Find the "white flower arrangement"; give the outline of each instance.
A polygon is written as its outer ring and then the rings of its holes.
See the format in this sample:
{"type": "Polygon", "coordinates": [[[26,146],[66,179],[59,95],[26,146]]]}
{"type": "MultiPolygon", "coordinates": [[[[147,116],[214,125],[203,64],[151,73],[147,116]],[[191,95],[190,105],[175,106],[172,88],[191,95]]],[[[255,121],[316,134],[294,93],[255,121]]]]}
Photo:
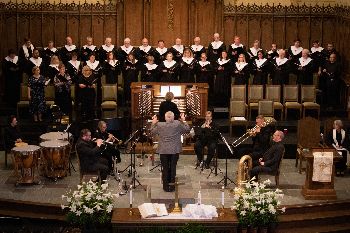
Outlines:
{"type": "Polygon", "coordinates": [[[67,204],[66,205],[62,204],[60,208],[68,210],[67,219],[74,224],[82,225],[89,224],[105,224],[109,222],[111,217],[111,213],[113,208],[113,198],[120,196],[117,194],[113,194],[108,191],[108,183],[103,184],[95,183],[90,180],[88,183],[83,182],[82,185],[77,185],[78,190],[74,191],[69,191],[66,195],[62,195],[62,200],[65,200],[67,204]]]}
{"type": "Polygon", "coordinates": [[[267,189],[266,186],[272,182],[270,180],[266,180],[260,184],[253,179],[243,183],[243,187],[241,188],[236,187],[234,190],[234,203],[232,209],[236,211],[239,221],[242,226],[266,226],[272,223],[277,221],[278,213],[285,213],[285,208],[279,208],[281,203],[280,201],[284,195],[280,189],[272,190],[267,189]]]}

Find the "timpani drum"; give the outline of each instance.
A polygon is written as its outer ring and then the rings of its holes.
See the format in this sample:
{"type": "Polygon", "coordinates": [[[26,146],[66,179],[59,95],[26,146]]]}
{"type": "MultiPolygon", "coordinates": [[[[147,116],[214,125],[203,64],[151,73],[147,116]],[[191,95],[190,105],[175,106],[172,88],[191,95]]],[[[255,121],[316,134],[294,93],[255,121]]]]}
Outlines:
{"type": "Polygon", "coordinates": [[[55,179],[60,178],[67,176],[67,172],[69,167],[69,158],[70,146],[68,142],[66,141],[56,140],[52,140],[54,141],[46,141],[39,143],[42,148],[42,157],[43,161],[42,162],[44,174],[47,177],[55,179]]]}
{"type": "Polygon", "coordinates": [[[40,137],[41,141],[50,141],[61,140],[68,141],[68,133],[60,132],[50,132],[48,133],[42,134],[40,137]]]}
{"type": "Polygon", "coordinates": [[[16,183],[16,185],[21,184],[35,184],[39,182],[35,180],[35,169],[37,169],[38,159],[38,158],[40,154],[40,148],[39,146],[31,145],[24,145],[26,146],[14,147],[12,151],[14,158],[14,163],[15,171],[19,178],[16,183]]]}

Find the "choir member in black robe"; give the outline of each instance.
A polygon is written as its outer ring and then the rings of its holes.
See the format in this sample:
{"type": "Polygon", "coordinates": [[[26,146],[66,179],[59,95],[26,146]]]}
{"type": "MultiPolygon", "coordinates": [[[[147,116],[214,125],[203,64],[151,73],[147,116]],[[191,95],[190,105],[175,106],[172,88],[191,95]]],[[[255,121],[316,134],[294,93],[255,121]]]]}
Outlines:
{"type": "Polygon", "coordinates": [[[241,43],[240,38],[239,36],[235,36],[234,39],[234,43],[230,45],[230,47],[228,49],[228,53],[230,58],[232,62],[237,62],[238,58],[240,54],[244,54],[246,57],[246,49],[244,45],[242,44],[241,43]]]}
{"type": "Polygon", "coordinates": [[[20,57],[16,56],[15,50],[11,49],[8,52],[8,56],[5,57],[2,63],[2,69],[5,87],[4,90],[5,98],[5,102],[11,107],[15,107],[17,103],[20,99],[20,87],[22,76],[22,71],[20,67],[19,58],[20,57]]]}
{"type": "Polygon", "coordinates": [[[314,62],[312,58],[310,58],[308,49],[303,49],[302,53],[302,57],[297,60],[298,72],[297,84],[310,85],[314,84],[313,83],[314,62]]]}
{"type": "Polygon", "coordinates": [[[340,63],[337,60],[336,54],[331,54],[329,59],[330,60],[325,63],[324,64],[321,69],[322,69],[321,77],[325,80],[325,87],[327,87],[323,90],[324,94],[324,98],[327,108],[330,109],[334,108],[339,106],[340,100],[340,93],[341,85],[342,81],[341,76],[342,71],[340,63]]]}
{"type": "Polygon", "coordinates": [[[247,85],[249,82],[250,73],[249,66],[245,59],[245,55],[244,54],[240,54],[237,62],[234,64],[233,69],[234,84],[237,85],[247,85]]]}
{"type": "Polygon", "coordinates": [[[20,65],[22,70],[25,70],[28,64],[28,61],[32,56],[34,48],[34,46],[29,38],[25,38],[24,40],[24,44],[20,47],[18,56],[19,58],[20,65]]]}
{"type": "Polygon", "coordinates": [[[291,66],[291,72],[295,73],[293,74],[298,74],[298,61],[300,57],[301,59],[303,49],[300,45],[301,43],[300,39],[296,39],[294,42],[294,45],[290,46],[288,50],[288,54],[291,66]]]}
{"type": "Polygon", "coordinates": [[[260,42],[259,40],[255,40],[253,44],[253,47],[249,48],[247,54],[248,52],[249,57],[247,57],[248,59],[250,64],[252,64],[254,60],[258,58],[258,52],[263,50],[258,46],[260,46],[260,42]]]}
{"type": "Polygon", "coordinates": [[[317,71],[319,71],[324,62],[325,59],[324,56],[323,50],[325,49],[321,47],[319,42],[320,41],[317,40],[313,41],[313,45],[310,50],[310,57],[313,59],[314,63],[316,69],[317,67],[317,71]]]}
{"type": "Polygon", "coordinates": [[[273,59],[279,56],[278,52],[279,50],[277,48],[277,44],[273,43],[271,46],[271,51],[270,49],[267,53],[267,60],[268,58],[271,62],[272,60],[273,59]]]}
{"type": "Polygon", "coordinates": [[[130,103],[131,97],[131,87],[130,87],[132,82],[138,82],[138,77],[140,69],[140,65],[138,61],[135,57],[133,53],[129,53],[123,65],[122,73],[123,77],[124,84],[123,88],[124,94],[124,101],[126,104],[130,103]]]}
{"type": "Polygon", "coordinates": [[[192,51],[190,49],[186,48],[184,51],[183,57],[182,58],[180,62],[179,77],[179,82],[190,83],[194,83],[195,81],[195,76],[194,78],[195,72],[195,67],[196,61],[193,57],[192,51]]]}
{"type": "Polygon", "coordinates": [[[210,94],[210,90],[213,89],[213,84],[214,84],[213,80],[214,80],[213,74],[214,70],[213,71],[213,66],[207,59],[206,53],[202,53],[200,59],[201,60],[196,63],[195,71],[196,77],[196,82],[201,83],[208,83],[209,85],[209,92],[210,94]]]}
{"type": "Polygon", "coordinates": [[[324,62],[328,60],[329,60],[330,55],[332,54],[336,54],[337,60],[340,64],[341,62],[340,55],[336,50],[334,47],[333,43],[327,43],[327,48],[323,50],[324,62]]]}
{"type": "Polygon", "coordinates": [[[154,54],[155,49],[151,46],[149,45],[148,40],[147,38],[143,38],[142,41],[142,45],[137,48],[136,47],[135,54],[136,58],[139,60],[140,64],[144,64],[148,62],[147,56],[153,56],[154,54]]]}
{"type": "Polygon", "coordinates": [[[158,43],[158,47],[155,49],[154,54],[155,62],[158,66],[159,65],[167,58],[165,58],[167,53],[168,53],[168,49],[165,46],[164,40],[159,40],[158,43]]]}
{"type": "Polygon", "coordinates": [[[58,67],[60,63],[60,61],[58,57],[56,56],[52,56],[51,59],[50,65],[47,67],[46,76],[46,78],[47,76],[50,80],[52,84],[53,82],[54,77],[58,74],[59,70],[58,67]]]}
{"type": "Polygon", "coordinates": [[[121,65],[119,61],[119,60],[116,59],[114,54],[113,52],[109,52],[108,54],[107,52],[107,60],[105,60],[104,67],[104,72],[106,80],[106,84],[117,84],[118,80],[118,76],[121,72],[121,65]]]}
{"type": "Polygon", "coordinates": [[[69,36],[67,37],[66,38],[66,44],[62,47],[61,47],[59,51],[60,59],[65,65],[66,65],[69,60],[71,60],[72,54],[74,51],[77,54],[79,54],[79,50],[76,45],[73,44],[73,41],[71,37],[69,36]]]}
{"type": "Polygon", "coordinates": [[[109,37],[108,36],[105,40],[105,44],[101,46],[98,52],[99,56],[99,61],[105,61],[107,58],[108,60],[107,53],[111,52],[115,55],[113,56],[117,56],[117,52],[115,47],[112,43],[112,39],[109,37]]]}
{"type": "Polygon", "coordinates": [[[160,82],[178,82],[179,64],[175,61],[173,59],[173,54],[170,52],[169,51],[166,55],[166,60],[165,60],[158,66],[160,74],[160,82]]]}
{"type": "MultiPolygon", "coordinates": [[[[91,54],[95,54],[96,58],[96,60],[99,60],[98,51],[97,47],[94,45],[93,44],[93,38],[89,36],[86,39],[86,45],[83,46],[80,51],[81,53],[81,61],[85,62],[90,59],[89,58],[91,54]]],[[[104,61],[106,59],[104,59],[100,61],[104,61]]]]}
{"type": "Polygon", "coordinates": [[[194,40],[194,44],[190,46],[190,48],[193,54],[193,56],[198,62],[201,58],[201,54],[206,52],[206,50],[204,46],[200,44],[200,37],[195,37],[194,40]]]}
{"type": "Polygon", "coordinates": [[[216,103],[217,106],[224,107],[228,106],[229,102],[231,85],[231,81],[232,63],[228,57],[228,55],[226,51],[222,51],[221,53],[221,57],[216,61],[216,76],[214,90],[215,95],[216,103]]]}
{"type": "Polygon", "coordinates": [[[226,51],[226,47],[224,43],[221,40],[220,42],[220,37],[219,33],[214,33],[213,38],[213,42],[210,43],[208,47],[207,53],[208,59],[212,64],[216,63],[217,61],[221,56],[222,51],[226,51]]]}
{"type": "Polygon", "coordinates": [[[141,69],[141,81],[144,82],[158,82],[159,80],[159,72],[158,65],[154,63],[154,57],[152,56],[147,56],[148,62],[143,65],[141,69]]]}
{"type": "Polygon", "coordinates": [[[91,54],[88,61],[85,62],[85,65],[89,66],[92,72],[95,79],[96,79],[95,84],[96,82],[96,105],[99,107],[102,101],[102,84],[101,80],[103,69],[103,67],[102,62],[96,60],[96,58],[95,54],[91,54]]]}
{"type": "Polygon", "coordinates": [[[21,135],[21,134],[18,128],[18,122],[16,116],[12,115],[9,117],[8,126],[4,128],[4,132],[5,148],[7,150],[11,150],[14,146],[15,148],[15,144],[18,143],[22,142],[21,135]]]}
{"type": "Polygon", "coordinates": [[[251,69],[252,74],[254,75],[253,80],[253,84],[256,85],[263,85],[267,84],[267,80],[270,69],[270,63],[268,59],[264,58],[264,55],[262,50],[259,50],[257,54],[257,59],[256,59],[252,62],[251,69]]]}
{"type": "Polygon", "coordinates": [[[55,56],[59,56],[59,54],[57,48],[54,47],[54,43],[53,41],[49,41],[48,44],[48,46],[44,48],[41,52],[41,56],[43,60],[45,67],[46,70],[49,65],[50,65],[51,57],[55,55],[55,56]]]}
{"type": "Polygon", "coordinates": [[[339,161],[335,163],[336,175],[337,176],[344,176],[344,174],[347,168],[347,159],[349,147],[349,136],[345,130],[343,128],[343,124],[341,120],[335,120],[333,126],[333,130],[327,135],[325,135],[326,139],[326,143],[330,148],[334,148],[334,147],[339,150],[340,150],[342,157],[339,161]]]}
{"type": "Polygon", "coordinates": [[[184,49],[184,45],[183,47],[182,42],[180,38],[176,38],[175,42],[175,46],[174,44],[171,48],[169,48],[170,53],[171,51],[173,55],[173,59],[177,62],[180,62],[183,56],[184,49]]]}
{"type": "Polygon", "coordinates": [[[118,60],[122,63],[122,66],[125,60],[126,62],[128,55],[132,53],[134,57],[135,47],[134,48],[131,44],[131,42],[130,38],[125,38],[124,41],[124,45],[120,46],[117,51],[117,56],[118,60]]]}
{"type": "Polygon", "coordinates": [[[274,85],[278,85],[289,84],[290,63],[290,62],[285,56],[285,50],[281,49],[279,51],[279,56],[277,57],[271,61],[272,65],[272,73],[271,71],[272,82],[274,85]]]}
{"type": "Polygon", "coordinates": [[[95,78],[91,69],[89,66],[84,66],[82,69],[82,73],[79,78],[78,81],[79,86],[80,90],[79,90],[81,97],[82,95],[81,102],[81,114],[82,120],[90,120],[94,119],[95,115],[96,92],[96,90],[95,92],[96,84],[97,79],[95,78]]]}
{"type": "Polygon", "coordinates": [[[60,109],[63,114],[70,116],[71,114],[72,109],[71,88],[72,81],[68,73],[66,73],[66,69],[63,63],[61,63],[58,68],[59,68],[59,73],[54,77],[55,95],[55,103],[60,109]]]}
{"type": "Polygon", "coordinates": [[[78,60],[78,57],[76,53],[72,53],[72,59],[67,63],[66,70],[70,77],[73,83],[77,83],[78,82],[78,78],[81,72],[83,64],[82,62],[78,60]]]}
{"type": "Polygon", "coordinates": [[[29,76],[33,75],[32,74],[32,68],[36,66],[40,68],[41,72],[41,74],[45,76],[46,72],[45,68],[46,68],[42,58],[41,59],[39,51],[36,47],[33,51],[33,56],[28,60],[26,69],[25,73],[29,76]]]}

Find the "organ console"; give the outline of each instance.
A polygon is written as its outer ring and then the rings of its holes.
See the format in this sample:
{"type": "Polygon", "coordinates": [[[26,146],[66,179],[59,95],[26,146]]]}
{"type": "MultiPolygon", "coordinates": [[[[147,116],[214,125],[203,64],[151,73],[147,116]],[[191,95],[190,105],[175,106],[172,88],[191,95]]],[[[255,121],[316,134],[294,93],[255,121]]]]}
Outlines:
{"type": "Polygon", "coordinates": [[[207,110],[208,100],[208,89],[209,87],[207,83],[172,83],[150,82],[133,82],[131,85],[131,112],[133,120],[142,117],[151,116],[158,113],[160,103],[165,100],[164,97],[166,92],[170,91],[174,93],[174,101],[178,106],[180,112],[185,112],[187,116],[198,118],[204,118],[207,110]]]}

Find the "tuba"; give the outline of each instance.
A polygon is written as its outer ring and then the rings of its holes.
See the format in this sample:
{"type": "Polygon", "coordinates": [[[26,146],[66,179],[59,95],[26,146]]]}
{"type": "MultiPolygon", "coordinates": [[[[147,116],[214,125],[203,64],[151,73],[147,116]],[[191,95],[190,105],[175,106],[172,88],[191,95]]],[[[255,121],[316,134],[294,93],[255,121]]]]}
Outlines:
{"type": "Polygon", "coordinates": [[[245,155],[240,159],[239,163],[237,180],[237,184],[240,188],[242,184],[242,182],[250,181],[249,172],[252,168],[252,159],[250,155],[245,155]]]}

